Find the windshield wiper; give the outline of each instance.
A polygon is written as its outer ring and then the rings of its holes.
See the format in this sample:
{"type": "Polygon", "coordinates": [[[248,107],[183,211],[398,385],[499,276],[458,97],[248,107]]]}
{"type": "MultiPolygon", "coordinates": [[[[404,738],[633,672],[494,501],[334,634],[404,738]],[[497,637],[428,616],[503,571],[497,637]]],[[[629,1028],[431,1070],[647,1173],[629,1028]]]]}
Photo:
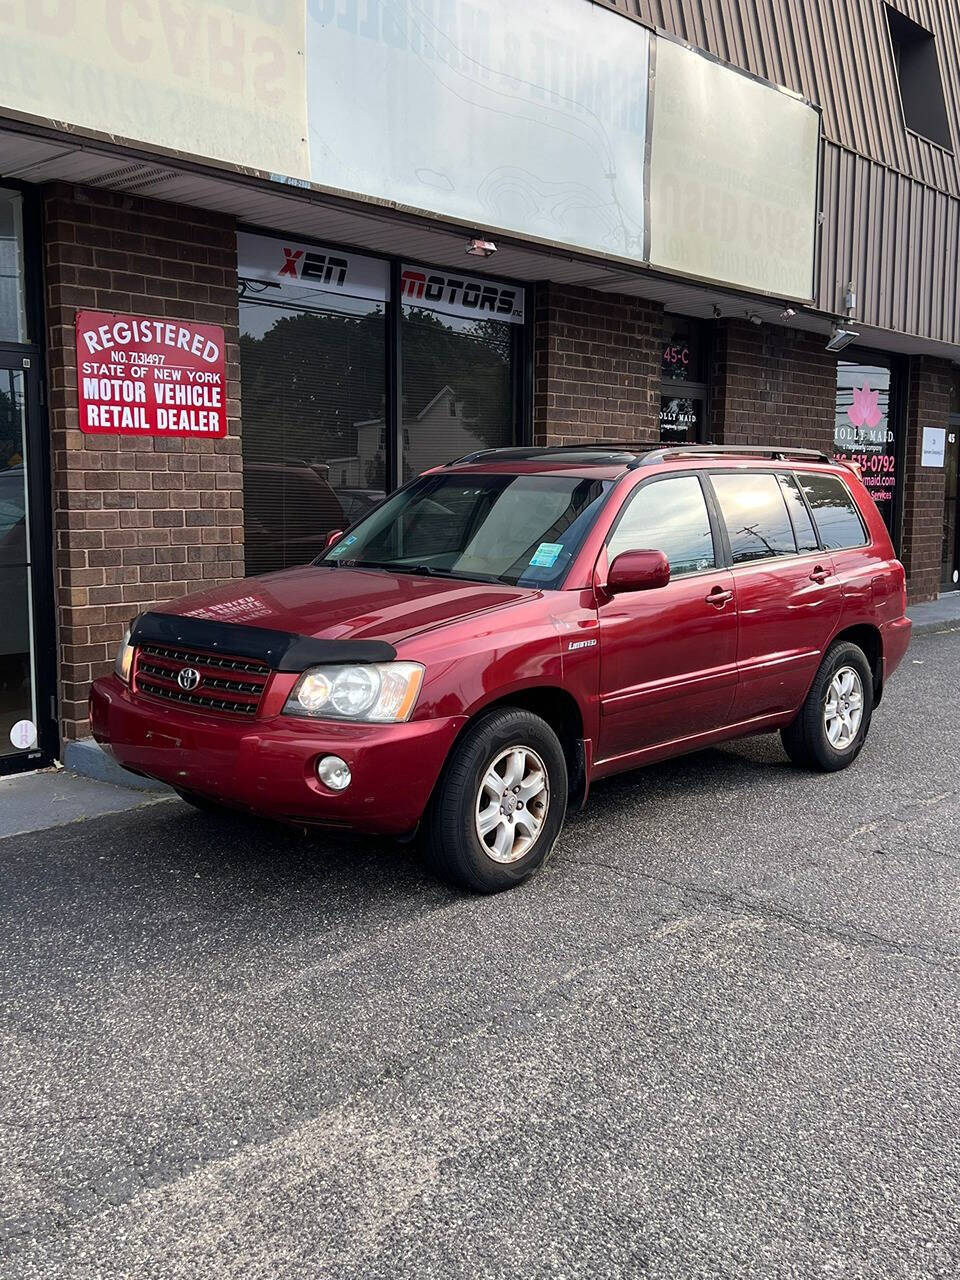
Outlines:
{"type": "Polygon", "coordinates": [[[412,565],[404,563],[369,561],[347,560],[342,560],[338,562],[341,566],[365,569],[378,569],[390,572],[412,574],[427,576],[454,576],[448,571],[422,564],[412,565]]]}

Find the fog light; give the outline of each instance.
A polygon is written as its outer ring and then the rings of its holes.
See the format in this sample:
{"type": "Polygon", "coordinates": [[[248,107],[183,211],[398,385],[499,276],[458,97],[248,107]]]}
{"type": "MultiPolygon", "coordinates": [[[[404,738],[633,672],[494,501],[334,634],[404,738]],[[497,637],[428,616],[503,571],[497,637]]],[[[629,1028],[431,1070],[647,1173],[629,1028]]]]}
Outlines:
{"type": "Polygon", "coordinates": [[[318,762],[316,768],[317,775],[320,781],[333,791],[341,791],[347,788],[351,781],[351,773],[349,767],[345,761],[339,757],[331,755],[321,758],[318,762]]]}

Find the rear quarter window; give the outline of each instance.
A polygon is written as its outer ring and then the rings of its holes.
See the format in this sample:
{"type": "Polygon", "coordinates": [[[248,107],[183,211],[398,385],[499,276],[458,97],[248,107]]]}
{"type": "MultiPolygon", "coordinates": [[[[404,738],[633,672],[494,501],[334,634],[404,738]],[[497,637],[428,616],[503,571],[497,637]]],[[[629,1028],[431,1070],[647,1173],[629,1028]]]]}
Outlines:
{"type": "Polygon", "coordinates": [[[868,541],[867,532],[855,501],[847,487],[839,477],[827,474],[799,474],[798,478],[808,502],[824,548],[830,550],[839,550],[865,546],[868,541]]]}

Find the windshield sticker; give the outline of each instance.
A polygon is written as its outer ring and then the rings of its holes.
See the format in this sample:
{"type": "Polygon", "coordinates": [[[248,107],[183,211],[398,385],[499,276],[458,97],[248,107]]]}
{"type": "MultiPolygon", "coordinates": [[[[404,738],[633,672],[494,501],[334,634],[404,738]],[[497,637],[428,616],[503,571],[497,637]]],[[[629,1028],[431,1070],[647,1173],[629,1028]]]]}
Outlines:
{"type": "Polygon", "coordinates": [[[329,553],[332,556],[340,556],[346,549],[357,541],[356,535],[350,535],[335,545],[329,553]]]}
{"type": "Polygon", "coordinates": [[[540,544],[530,561],[530,565],[534,567],[553,567],[564,548],[562,544],[544,542],[540,544]]]}

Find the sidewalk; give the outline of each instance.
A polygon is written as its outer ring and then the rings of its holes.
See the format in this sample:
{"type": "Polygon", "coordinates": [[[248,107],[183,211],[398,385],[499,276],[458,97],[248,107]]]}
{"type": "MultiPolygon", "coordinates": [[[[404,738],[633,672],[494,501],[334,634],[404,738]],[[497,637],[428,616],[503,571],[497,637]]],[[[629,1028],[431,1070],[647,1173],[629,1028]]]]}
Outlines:
{"type": "Polygon", "coordinates": [[[0,839],[155,804],[170,802],[171,793],[137,789],[80,775],[68,769],[52,768],[0,779],[0,839]]]}
{"type": "Polygon", "coordinates": [[[953,629],[960,626],[960,590],[940,596],[937,600],[909,607],[907,613],[914,625],[914,634],[953,629]]]}

